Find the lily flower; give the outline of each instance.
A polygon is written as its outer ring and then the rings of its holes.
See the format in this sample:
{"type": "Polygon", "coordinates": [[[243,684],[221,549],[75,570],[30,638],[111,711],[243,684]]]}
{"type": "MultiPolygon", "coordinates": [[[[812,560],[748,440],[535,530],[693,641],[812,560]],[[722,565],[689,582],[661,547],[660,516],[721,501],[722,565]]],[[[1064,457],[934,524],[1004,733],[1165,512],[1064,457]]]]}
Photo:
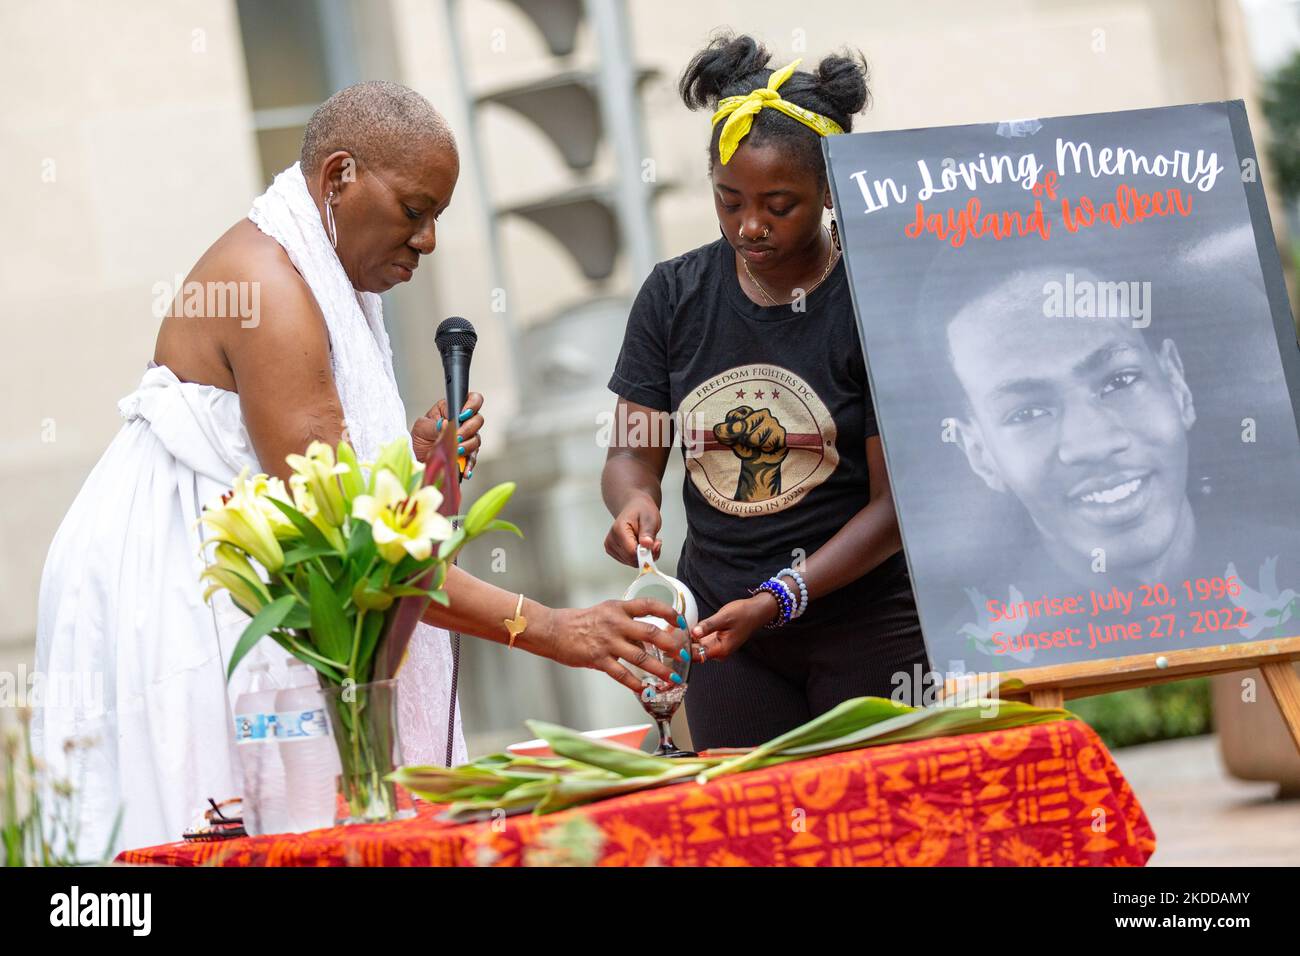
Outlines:
{"type": "Polygon", "coordinates": [[[258,500],[251,494],[246,482],[238,480],[236,489],[224,494],[219,501],[204,508],[200,520],[212,533],[211,540],[232,545],[258,561],[269,572],[275,573],[284,566],[284,554],[271,523],[258,500]]]}
{"type": "Polygon", "coordinates": [[[324,515],[312,490],[311,482],[301,474],[292,474],[289,483],[292,493],[294,507],[319,530],[330,544],[341,551],[345,550],[346,543],[339,527],[329,522],[324,515]]]}
{"type": "Polygon", "coordinates": [[[284,483],[280,478],[260,473],[247,479],[242,471],[235,481],[235,489],[237,493],[241,491],[255,499],[271,526],[277,540],[283,541],[302,537],[294,524],[268,499],[275,498],[287,504],[294,504],[284,483]]]}
{"type": "Polygon", "coordinates": [[[400,437],[384,446],[371,467],[370,480],[368,489],[372,495],[376,493],[377,475],[386,470],[391,471],[404,488],[410,488],[411,479],[419,463],[413,456],[408,437],[400,437]]]}
{"type": "Polygon", "coordinates": [[[229,592],[234,603],[251,616],[259,612],[270,600],[270,595],[256,570],[243,553],[230,545],[223,542],[216,545],[213,562],[204,571],[200,577],[212,581],[203,594],[204,601],[208,601],[213,593],[223,588],[229,592]]]}
{"type": "Polygon", "coordinates": [[[426,560],[432,552],[434,541],[443,541],[454,533],[450,520],[437,512],[442,500],[440,492],[432,486],[425,486],[409,496],[399,477],[387,468],[376,468],[371,477],[374,487],[374,494],[361,495],[353,502],[352,517],[370,523],[376,548],[385,561],[396,565],[407,553],[418,560],[426,560]]]}
{"type": "Polygon", "coordinates": [[[347,514],[342,488],[338,477],[351,474],[349,466],[343,463],[336,463],[333,449],[323,442],[313,441],[308,447],[306,455],[291,454],[285,457],[296,476],[300,476],[306,484],[324,522],[336,528],[342,527],[347,514]]]}
{"type": "Polygon", "coordinates": [[[361,465],[358,461],[354,450],[347,441],[340,441],[338,448],[338,462],[346,468],[339,476],[346,502],[350,502],[365,491],[366,482],[361,465]]]}

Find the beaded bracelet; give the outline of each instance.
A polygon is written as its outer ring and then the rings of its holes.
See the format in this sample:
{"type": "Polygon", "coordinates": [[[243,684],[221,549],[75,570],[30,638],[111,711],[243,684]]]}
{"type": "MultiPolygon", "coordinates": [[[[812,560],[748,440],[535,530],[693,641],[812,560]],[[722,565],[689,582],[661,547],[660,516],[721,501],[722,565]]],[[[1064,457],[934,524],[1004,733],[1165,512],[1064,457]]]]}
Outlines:
{"type": "Polygon", "coordinates": [[[792,615],[792,619],[802,616],[807,607],[809,599],[806,584],[801,573],[791,568],[784,568],[774,576],[778,579],[789,576],[795,583],[799,592],[799,599],[798,606],[792,615]]]}
{"type": "Polygon", "coordinates": [[[779,605],[780,617],[778,621],[770,622],[765,626],[772,628],[778,628],[788,624],[791,619],[796,603],[794,596],[787,584],[775,578],[770,578],[757,588],[751,590],[750,594],[757,594],[761,592],[767,592],[773,595],[779,605]]]}

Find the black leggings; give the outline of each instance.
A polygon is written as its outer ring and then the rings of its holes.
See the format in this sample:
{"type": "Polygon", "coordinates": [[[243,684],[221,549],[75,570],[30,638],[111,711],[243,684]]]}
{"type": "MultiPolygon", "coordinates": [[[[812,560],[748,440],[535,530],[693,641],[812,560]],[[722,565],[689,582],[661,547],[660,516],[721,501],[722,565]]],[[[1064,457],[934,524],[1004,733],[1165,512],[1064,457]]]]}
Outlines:
{"type": "Polygon", "coordinates": [[[924,689],[918,680],[930,671],[908,574],[902,573],[885,592],[861,608],[853,620],[837,622],[810,634],[760,630],[729,658],[692,665],[685,706],[693,749],[755,746],[779,736],[848,699],[863,696],[895,697],[915,706],[923,702],[912,691],[924,689]]]}

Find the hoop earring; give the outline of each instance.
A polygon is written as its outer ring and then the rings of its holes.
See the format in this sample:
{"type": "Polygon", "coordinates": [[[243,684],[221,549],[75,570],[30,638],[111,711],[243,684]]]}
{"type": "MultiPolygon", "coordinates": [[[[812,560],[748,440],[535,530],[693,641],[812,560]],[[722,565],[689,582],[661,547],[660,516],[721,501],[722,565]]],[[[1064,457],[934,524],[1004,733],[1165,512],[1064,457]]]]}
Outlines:
{"type": "Polygon", "coordinates": [[[333,247],[337,249],[337,231],[333,208],[332,200],[334,196],[334,192],[332,191],[327,195],[325,209],[326,226],[333,247]]]}
{"type": "Polygon", "coordinates": [[[838,231],[837,223],[833,215],[831,218],[830,226],[833,243],[836,251],[842,251],[841,243],[838,231]]]}

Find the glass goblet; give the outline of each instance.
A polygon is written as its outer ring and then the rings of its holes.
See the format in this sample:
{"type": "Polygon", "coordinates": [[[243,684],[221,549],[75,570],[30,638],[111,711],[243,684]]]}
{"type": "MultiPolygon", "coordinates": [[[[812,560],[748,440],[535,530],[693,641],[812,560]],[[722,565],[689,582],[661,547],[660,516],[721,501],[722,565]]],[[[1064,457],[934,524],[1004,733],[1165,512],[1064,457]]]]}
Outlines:
{"type": "MultiPolygon", "coordinates": [[[[626,662],[632,672],[641,679],[643,686],[638,698],[641,705],[657,724],[660,741],[654,755],[670,757],[695,757],[696,753],[679,749],[672,740],[670,723],[673,716],[682,703],[687,689],[691,664],[689,657],[689,638],[684,631],[681,647],[672,652],[665,652],[651,642],[641,642],[648,657],[668,665],[681,679],[680,683],[665,680],[632,662],[626,662]],[[680,653],[684,648],[687,652],[685,661],[680,653]]],[[[635,619],[667,630],[667,623],[656,617],[646,616],[635,619]]]]}

